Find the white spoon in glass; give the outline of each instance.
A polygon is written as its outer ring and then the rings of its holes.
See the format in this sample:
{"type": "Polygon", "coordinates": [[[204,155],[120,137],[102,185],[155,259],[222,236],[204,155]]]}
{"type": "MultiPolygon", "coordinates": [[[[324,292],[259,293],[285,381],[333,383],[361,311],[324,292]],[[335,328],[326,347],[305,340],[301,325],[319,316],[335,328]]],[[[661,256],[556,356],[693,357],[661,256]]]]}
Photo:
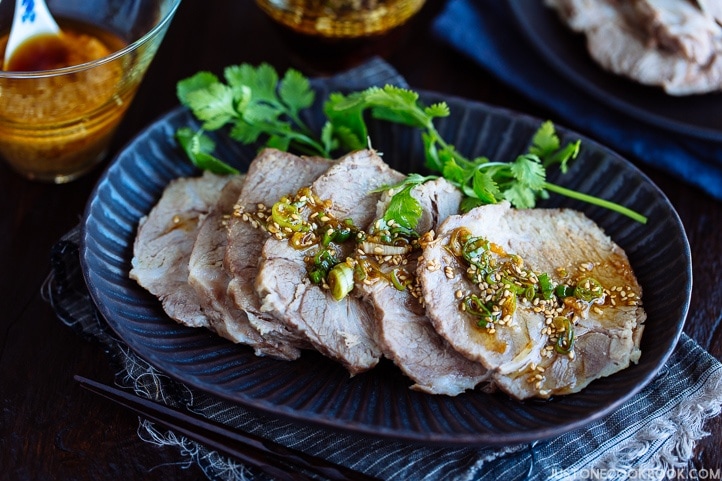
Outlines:
{"type": "Polygon", "coordinates": [[[10,61],[20,45],[21,46],[28,40],[32,38],[43,36],[49,39],[55,37],[60,41],[61,32],[57,23],[52,16],[44,0],[16,0],[14,15],[10,33],[4,56],[3,68],[8,71],[10,61]]]}

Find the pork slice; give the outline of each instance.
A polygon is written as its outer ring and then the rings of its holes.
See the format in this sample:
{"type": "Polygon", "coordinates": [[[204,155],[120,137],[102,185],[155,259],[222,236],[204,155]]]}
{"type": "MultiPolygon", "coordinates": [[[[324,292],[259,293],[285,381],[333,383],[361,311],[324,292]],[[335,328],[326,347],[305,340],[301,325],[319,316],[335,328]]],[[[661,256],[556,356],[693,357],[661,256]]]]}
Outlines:
{"type": "MultiPolygon", "coordinates": [[[[384,277],[378,277],[374,283],[360,285],[360,289],[373,305],[377,323],[378,337],[384,356],[393,361],[398,368],[415,383],[410,388],[429,393],[453,396],[475,387],[488,378],[488,371],[481,363],[468,359],[455,350],[445,339],[436,332],[415,290],[411,287],[399,291],[384,277]]],[[[462,193],[447,181],[442,178],[413,187],[410,194],[421,203],[423,213],[416,228],[420,235],[438,227],[439,223],[451,215],[458,214],[462,193]]],[[[410,256],[402,268],[413,276],[416,270],[417,256],[410,256]]],[[[391,195],[385,195],[379,205],[377,216],[383,217],[391,195]]],[[[395,267],[382,265],[382,269],[389,270],[395,267]]]]}
{"type": "Polygon", "coordinates": [[[722,45],[720,41],[720,29],[708,15],[691,5],[679,6],[689,1],[638,0],[631,2],[616,0],[546,0],[546,5],[556,10],[562,20],[573,30],[584,34],[590,57],[603,68],[613,73],[646,85],[661,87],[668,94],[677,96],[708,93],[722,90],[722,45]]]}
{"type": "Polygon", "coordinates": [[[297,357],[297,350],[285,344],[275,343],[265,340],[255,328],[251,325],[245,312],[237,308],[227,293],[230,277],[223,267],[223,262],[227,244],[227,224],[243,185],[244,176],[235,176],[226,185],[221,192],[219,200],[209,213],[201,220],[196,239],[190,256],[188,282],[194,289],[200,301],[201,309],[208,319],[212,330],[221,336],[236,343],[241,343],[252,347],[258,356],[269,356],[285,360],[297,357]]]}
{"type": "Polygon", "coordinates": [[[706,14],[713,18],[718,24],[722,24],[722,3],[718,0],[697,0],[696,3],[702,10],[706,14]]]}
{"type": "Polygon", "coordinates": [[[714,56],[721,52],[720,45],[722,38],[722,30],[713,17],[707,14],[697,5],[688,0],[634,0],[634,4],[639,24],[647,33],[647,43],[650,47],[665,49],[699,65],[706,65],[712,60],[714,56]]]}
{"type": "Polygon", "coordinates": [[[194,289],[188,282],[188,263],[198,232],[201,218],[209,212],[217,201],[223,188],[232,177],[216,175],[206,171],[202,176],[176,179],[169,183],[158,202],[147,215],[140,219],[133,249],[133,255],[129,276],[151,293],[159,298],[163,308],[169,317],[182,324],[194,327],[210,327],[209,320],[200,306],[200,300],[194,289]]]}
{"type": "Polygon", "coordinates": [[[555,10],[563,22],[572,30],[579,33],[583,33],[606,23],[617,21],[619,20],[619,13],[617,10],[618,2],[615,0],[544,0],[545,5],[555,10]]]}
{"type": "MultiPolygon", "coordinates": [[[[335,300],[327,290],[309,281],[304,258],[318,251],[318,246],[302,250],[290,246],[287,240],[268,239],[263,247],[262,259],[256,280],[256,290],[262,301],[262,311],[281,320],[292,331],[300,333],[317,351],[343,364],[352,375],[368,370],[377,364],[382,354],[376,338],[373,307],[355,295],[348,295],[339,301],[335,300]]],[[[356,226],[366,226],[373,219],[380,194],[372,192],[382,186],[399,182],[404,176],[387,166],[374,151],[364,150],[352,153],[342,158],[312,184],[312,191],[319,199],[332,201],[328,212],[337,219],[351,219],[356,226]]]]}
{"type": "Polygon", "coordinates": [[[264,149],[250,165],[243,187],[236,203],[234,212],[228,221],[227,243],[223,263],[224,269],[229,273],[228,294],[237,308],[245,313],[251,326],[255,328],[263,338],[279,348],[283,345],[288,358],[296,358],[300,356],[300,349],[308,347],[303,338],[280,322],[270,313],[263,311],[254,284],[258,271],[263,246],[268,237],[267,233],[251,222],[243,220],[243,214],[256,211],[258,205],[270,206],[285,195],[294,194],[298,189],[308,186],[332,164],[328,160],[314,157],[300,157],[274,149],[264,149]]]}
{"type": "Polygon", "coordinates": [[[677,96],[712,92],[722,90],[722,55],[715,55],[708,64],[700,65],[667,51],[648,48],[637,34],[620,24],[610,23],[587,33],[587,44],[591,57],[603,67],[616,74],[625,76],[642,84],[662,87],[666,93],[677,96]]]}
{"type": "Polygon", "coordinates": [[[641,352],[639,346],[646,314],[641,305],[641,290],[625,253],[597,225],[581,213],[573,210],[551,209],[513,210],[505,203],[476,208],[464,215],[450,217],[439,229],[438,237],[424,249],[418,272],[428,314],[437,331],[459,351],[471,359],[480,361],[493,372],[494,384],[515,398],[545,397],[579,391],[595,379],[612,374],[638,361],[641,352]],[[549,327],[553,317],[570,314],[568,310],[552,311],[552,305],[535,304],[520,297],[510,321],[481,329],[472,318],[461,310],[457,292],[464,294],[480,291],[465,274],[467,265],[456,256],[450,255],[448,248],[450,238],[457,228],[462,228],[493,243],[504,252],[519,255],[525,267],[538,274],[547,273],[556,284],[591,276],[606,289],[604,304],[592,304],[574,314],[574,347],[570,354],[558,354],[554,348],[556,336],[549,327]]]}

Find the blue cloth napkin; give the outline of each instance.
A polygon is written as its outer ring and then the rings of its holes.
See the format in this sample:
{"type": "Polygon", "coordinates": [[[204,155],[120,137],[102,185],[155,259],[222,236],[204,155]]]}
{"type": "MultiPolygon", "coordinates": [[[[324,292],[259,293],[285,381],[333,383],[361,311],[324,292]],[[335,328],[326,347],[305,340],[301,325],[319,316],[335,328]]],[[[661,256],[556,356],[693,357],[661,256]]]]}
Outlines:
{"type": "Polygon", "coordinates": [[[717,199],[722,200],[722,142],[699,140],[648,125],[606,105],[578,88],[543,62],[535,48],[524,39],[505,1],[493,0],[450,0],[434,24],[433,30],[436,35],[480,65],[497,78],[523,95],[530,101],[557,115],[559,122],[604,144],[632,161],[648,165],[677,176],[682,180],[701,189],[717,199]]]}

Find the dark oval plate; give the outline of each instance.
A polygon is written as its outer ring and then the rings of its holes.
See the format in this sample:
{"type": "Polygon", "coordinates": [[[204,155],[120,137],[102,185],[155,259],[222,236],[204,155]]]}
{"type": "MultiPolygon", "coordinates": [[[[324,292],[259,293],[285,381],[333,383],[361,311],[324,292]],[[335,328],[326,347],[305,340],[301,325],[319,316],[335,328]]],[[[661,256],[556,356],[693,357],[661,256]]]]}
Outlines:
{"type": "Polygon", "coordinates": [[[722,116],[718,115],[722,107],[722,93],[682,96],[670,96],[660,88],[642,85],[607,71],[594,62],[587,51],[584,37],[569,30],[560,20],[555,11],[545,6],[542,0],[510,0],[509,5],[522,33],[526,36],[529,42],[558,73],[601,101],[624,113],[644,122],[667,130],[707,140],[722,141],[722,116]]]}
{"type": "MultiPolygon", "coordinates": [[[[646,226],[614,213],[555,195],[543,205],[579,208],[596,221],[626,250],[644,291],[644,301],[648,315],[639,364],[592,384],[579,393],[544,401],[514,402],[504,395],[469,392],[453,397],[426,394],[409,390],[410,383],[392,363],[383,362],[371,371],[351,378],[342,366],[310,351],[292,363],[254,356],[252,349],[226,341],[206,330],[184,327],[168,319],[158,301],[128,277],[136,226],[140,218],[150,211],[170,179],[197,174],[173,140],[173,133],[179,126],[198,126],[188,111],[179,107],[151,125],[121,152],[101,177],[86,208],[81,256],[82,268],[94,302],[115,332],[139,355],[155,367],[186,384],[259,411],[305,423],[395,439],[448,444],[502,445],[541,439],[578,428],[611,412],[650,382],[671,353],[682,331],[691,293],[691,271],[689,245],[679,218],[665,196],[650,180],[623,158],[585,138],[581,154],[564,177],[550,176],[551,181],[632,207],[650,218],[646,226]]],[[[421,100],[427,104],[446,99],[453,115],[438,122],[439,133],[469,156],[486,155],[492,159],[509,160],[524,152],[540,121],[531,117],[456,98],[423,91],[421,100]]],[[[369,127],[374,146],[393,167],[405,172],[422,172],[424,157],[419,133],[399,126],[373,121],[369,127]]],[[[254,156],[254,150],[231,141],[221,133],[214,133],[221,158],[235,160],[244,169],[254,156]]],[[[317,105],[309,120],[318,129],[323,115],[317,105]]],[[[558,128],[563,141],[582,137],[558,128]]]]}

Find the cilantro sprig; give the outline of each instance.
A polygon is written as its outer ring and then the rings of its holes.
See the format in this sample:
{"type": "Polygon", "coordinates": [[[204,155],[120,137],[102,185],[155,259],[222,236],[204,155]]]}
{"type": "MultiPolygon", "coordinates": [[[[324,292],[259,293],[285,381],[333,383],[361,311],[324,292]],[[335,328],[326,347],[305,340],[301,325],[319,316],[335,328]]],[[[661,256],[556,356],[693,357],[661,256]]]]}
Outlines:
{"type": "MultiPolygon", "coordinates": [[[[268,63],[255,67],[244,64],[226,68],[224,72],[225,83],[209,72],[201,72],[178,83],[177,96],[202,123],[201,130],[194,132],[188,128],[178,129],[177,138],[195,165],[218,172],[229,172],[232,168],[212,155],[213,143],[203,132],[227,127],[231,138],[245,144],[261,143],[268,147],[331,158],[337,149],[346,152],[364,148],[369,144],[366,116],[419,129],[424,147],[426,167],[458,187],[466,195],[461,208],[467,210],[479,205],[508,201],[516,208],[531,208],[552,192],[615,211],[642,223],[646,222],[646,217],[621,205],[548,182],[546,178],[548,168],[556,166],[565,174],[570,161],[576,158],[580,150],[580,140],[562,146],[551,122],[544,122],[534,135],[527,152],[509,161],[493,161],[483,156],[470,159],[460,153],[439,134],[434,123],[437,119],[449,116],[451,111],[444,101],[428,106],[421,105],[417,92],[394,86],[374,87],[345,94],[332,92],[322,106],[327,120],[318,137],[302,120],[301,112],[314,104],[315,95],[307,78],[290,68],[281,79],[268,63]]],[[[395,193],[384,219],[413,230],[420,215],[420,206],[410,193],[414,186],[437,177],[411,174],[400,185],[393,186],[395,193]]]]}
{"type": "MultiPolygon", "coordinates": [[[[225,83],[213,73],[202,71],[177,83],[177,95],[182,104],[190,108],[196,118],[202,122],[202,130],[211,131],[229,126],[229,137],[244,144],[251,144],[261,141],[267,146],[285,150],[292,150],[303,154],[329,157],[336,144],[328,132],[319,138],[301,118],[301,112],[314,104],[315,92],[311,89],[309,80],[296,70],[289,69],[281,79],[272,66],[265,64],[255,67],[248,64],[228,66],[224,71],[225,83]]],[[[209,154],[201,148],[205,140],[187,149],[192,159],[202,152],[209,154]]],[[[198,132],[197,136],[203,138],[203,132],[198,132]]],[[[182,135],[189,137],[186,130],[182,135]]]]}

